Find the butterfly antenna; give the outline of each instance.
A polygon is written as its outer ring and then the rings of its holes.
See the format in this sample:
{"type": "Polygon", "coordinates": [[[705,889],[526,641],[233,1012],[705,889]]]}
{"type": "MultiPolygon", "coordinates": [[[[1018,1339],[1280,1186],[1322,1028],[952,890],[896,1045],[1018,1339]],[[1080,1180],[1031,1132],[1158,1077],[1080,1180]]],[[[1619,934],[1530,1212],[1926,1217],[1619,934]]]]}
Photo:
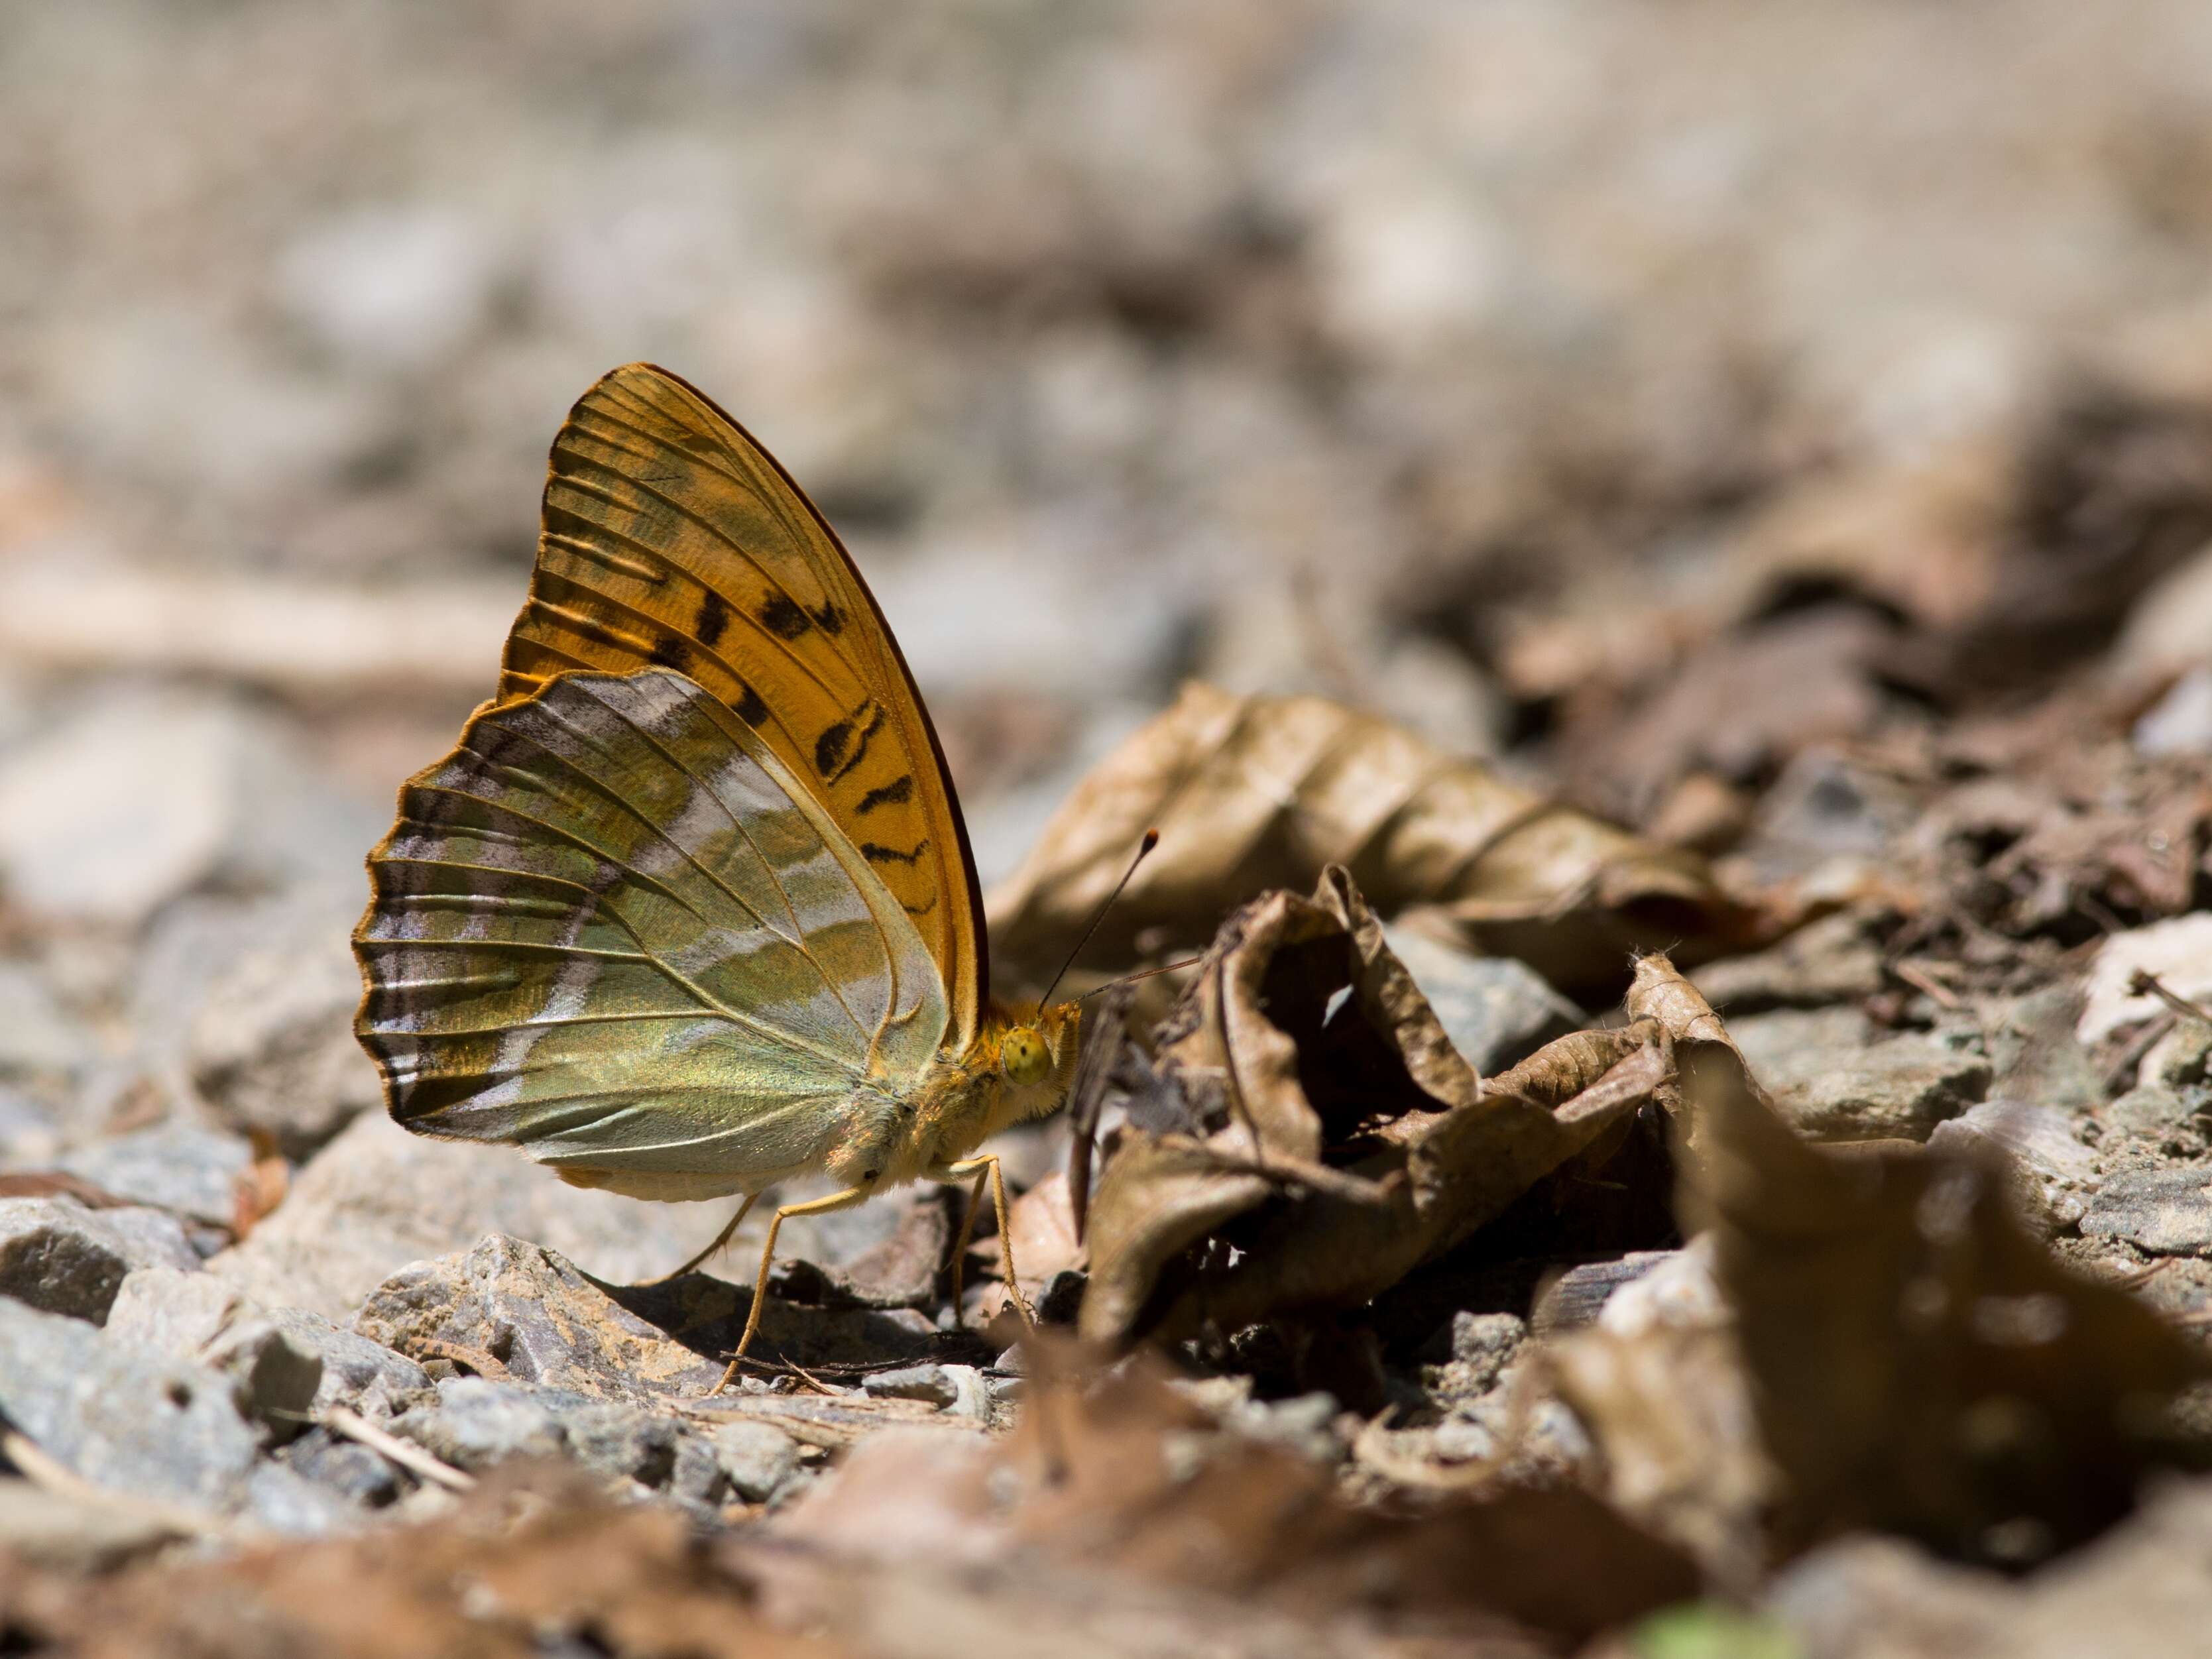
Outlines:
{"type": "Polygon", "coordinates": [[[1096,988],[1075,1000],[1080,1002],[1121,986],[1194,965],[1206,960],[1204,952],[1178,961],[1142,970],[1110,981],[1096,988]]]}
{"type": "Polygon", "coordinates": [[[1133,860],[1116,885],[1097,908],[1085,932],[1048,985],[1041,1000],[1041,1006],[1049,1006],[1053,992],[1091,940],[1145,860],[1158,846],[1160,837],[1157,828],[1146,830],[1133,860]]]}

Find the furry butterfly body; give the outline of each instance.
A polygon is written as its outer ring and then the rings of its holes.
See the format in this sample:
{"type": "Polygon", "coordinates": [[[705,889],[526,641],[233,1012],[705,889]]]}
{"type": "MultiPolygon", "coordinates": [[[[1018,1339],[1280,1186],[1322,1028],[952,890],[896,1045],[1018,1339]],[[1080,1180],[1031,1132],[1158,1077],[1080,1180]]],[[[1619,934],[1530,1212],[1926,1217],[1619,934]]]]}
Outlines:
{"type": "MultiPolygon", "coordinates": [[[[849,559],[797,488],[719,409],[665,371],[635,364],[611,374],[581,399],[556,441],[532,592],[509,638],[500,696],[471,718],[454,751],[404,786],[393,832],[370,854],[373,899],[354,939],[367,988],[356,1032],[381,1069],[393,1118],[422,1133],[513,1143],[572,1182],[663,1200],[746,1194],[799,1175],[826,1171],[840,1190],[776,1216],[843,1207],[906,1180],[997,1180],[996,1158],[975,1152],[997,1129],[1061,1105],[1076,1066],[1078,1009],[989,1002],[976,879],[942,754],[897,647],[849,559]]],[[[757,1324],[776,1228],[770,1226],[745,1340],[757,1324]]]]}

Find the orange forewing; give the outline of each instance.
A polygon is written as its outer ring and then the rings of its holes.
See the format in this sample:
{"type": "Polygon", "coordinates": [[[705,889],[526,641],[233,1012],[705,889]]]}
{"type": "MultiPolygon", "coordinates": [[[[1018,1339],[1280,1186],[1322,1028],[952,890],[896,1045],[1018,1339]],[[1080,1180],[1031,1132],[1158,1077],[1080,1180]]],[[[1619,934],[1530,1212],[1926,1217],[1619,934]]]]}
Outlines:
{"type": "Polygon", "coordinates": [[[671,667],[696,681],[750,726],[831,814],[914,921],[943,975],[953,1018],[947,1042],[958,1053],[975,1036],[988,981],[981,898],[964,826],[937,738],[896,643],[853,562],[824,520],[770,455],[710,399],[668,371],[639,362],[611,372],[575,404],[553,446],[531,593],[506,642],[500,700],[524,698],[563,671],[671,667]]]}

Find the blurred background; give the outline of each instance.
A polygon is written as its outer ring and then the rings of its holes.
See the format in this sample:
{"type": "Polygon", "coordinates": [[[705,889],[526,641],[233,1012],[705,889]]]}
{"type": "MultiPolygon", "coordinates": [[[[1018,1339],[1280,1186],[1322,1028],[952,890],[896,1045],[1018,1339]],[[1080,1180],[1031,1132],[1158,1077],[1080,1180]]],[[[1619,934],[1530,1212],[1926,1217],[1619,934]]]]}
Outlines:
{"type": "Polygon", "coordinates": [[[1750,796],[1805,742],[2053,684],[2093,659],[2128,678],[2165,744],[2207,742],[2212,581],[2197,556],[2212,514],[2212,10],[2192,0],[1123,0],[1076,7],[1034,0],[440,0],[440,3],[81,0],[8,7],[0,40],[0,1157],[33,1161],[194,1097],[304,1153],[376,1095],[343,1027],[356,990],[343,939],[398,781],[436,757],[494,680],[500,637],[524,594],[546,447],[569,402],[610,366],[649,357],[708,390],[775,452],[841,529],[890,617],[945,734],[987,878],[1009,872],[1074,777],[1194,675],[1233,689],[1326,691],[1642,828],[1679,827],[1687,781],[1750,796]]]}

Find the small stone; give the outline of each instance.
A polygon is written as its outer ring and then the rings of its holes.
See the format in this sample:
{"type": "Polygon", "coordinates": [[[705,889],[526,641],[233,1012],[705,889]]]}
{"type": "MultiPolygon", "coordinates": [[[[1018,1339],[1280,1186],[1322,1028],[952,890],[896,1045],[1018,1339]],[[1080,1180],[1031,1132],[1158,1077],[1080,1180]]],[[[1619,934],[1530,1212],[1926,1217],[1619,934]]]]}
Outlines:
{"type": "Polygon", "coordinates": [[[955,1387],[955,1398],[945,1409],[951,1416],[988,1425],[997,1407],[990,1381],[976,1367],[949,1363],[941,1368],[955,1387]]]}
{"type": "Polygon", "coordinates": [[[2083,1236],[2121,1238],[2149,1254],[2161,1255],[2205,1255],[2212,1253],[2212,1170],[2200,1165],[2129,1169],[2108,1176],[2079,1223],[2083,1236]]]}
{"type": "Polygon", "coordinates": [[[711,1439],[703,1435],[686,1432],[678,1435],[665,1485],[670,1495],[687,1504],[710,1506],[717,1502],[727,1483],[716,1448],[711,1439]]]}
{"type": "Polygon", "coordinates": [[[100,1139],[69,1152],[58,1160],[59,1168],[118,1196],[195,1220],[226,1227],[236,1218],[238,1180],[253,1163],[250,1143],[241,1136],[180,1122],[170,1122],[137,1132],[100,1139]]]}
{"type": "Polygon", "coordinates": [[[1625,1283],[1607,1297],[1595,1322],[1598,1328],[1620,1338],[1635,1338],[1656,1329],[1700,1329],[1726,1323],[1730,1316],[1717,1277],[1715,1239],[1710,1232],[1694,1238],[1680,1249],[1667,1254],[1647,1271],[1625,1283]]]}
{"type": "Polygon", "coordinates": [[[921,1364],[869,1374],[863,1381],[863,1390],[872,1397],[921,1401],[940,1408],[951,1407],[959,1399],[959,1388],[945,1366],[939,1364],[921,1364]]]}
{"type": "Polygon", "coordinates": [[[740,1419],[717,1425],[710,1437],[720,1468],[734,1492],[749,1503],[766,1502],[794,1477],[799,1468],[799,1450],[789,1436],[769,1423],[740,1419]]]}
{"type": "Polygon", "coordinates": [[[514,1456],[556,1457],[567,1449],[567,1438],[554,1413],[530,1391],[512,1385],[472,1377],[450,1379],[439,1384],[437,1403],[410,1410],[390,1421],[391,1431],[419,1445],[444,1462],[467,1471],[482,1471],[514,1456]]]}
{"type": "Polygon", "coordinates": [[[558,1419],[571,1455],[587,1469],[611,1479],[631,1480],[651,1491],[665,1487],[673,1472],[679,1437],[678,1426],[671,1418],[618,1401],[592,1401],[562,1407],[558,1419]]]}
{"type": "Polygon", "coordinates": [[[1881,953],[1860,915],[1846,910],[1824,918],[1794,932],[1766,951],[1713,963],[1691,974],[1692,982],[1712,1006],[1733,1018],[1778,1007],[1816,1007],[1859,1000],[1879,992],[1886,983],[1881,953]]]}
{"type": "Polygon", "coordinates": [[[271,1310],[267,1317],[300,1346],[316,1354],[322,1362],[322,1378],[311,1408],[319,1413],[334,1406],[346,1407],[372,1419],[382,1419],[412,1407],[434,1391],[435,1383],[422,1365],[355,1331],[336,1326],[319,1314],[295,1308],[271,1310]]]}
{"type": "Polygon", "coordinates": [[[1498,1443],[1488,1426],[1470,1418],[1451,1417],[1438,1424],[1432,1434],[1431,1446],[1436,1457],[1446,1462],[1486,1462],[1497,1455],[1498,1443]]]}
{"type": "Polygon", "coordinates": [[[1245,1436],[1291,1450],[1315,1462],[1334,1462],[1345,1449],[1334,1433],[1334,1425],[1342,1408],[1334,1395],[1317,1391],[1276,1401],[1246,1401],[1228,1415],[1229,1423],[1245,1436]]]}
{"type": "Polygon", "coordinates": [[[648,1279],[682,1261],[700,1242],[696,1219],[687,1229],[677,1217],[704,1206],[654,1204],[569,1188],[508,1149],[430,1139],[410,1134],[378,1110],[361,1116],[300,1171],[284,1203],[243,1242],[213,1259],[209,1266],[270,1307],[304,1307],[341,1322],[350,1317],[371,1291],[410,1264],[465,1250],[489,1231],[538,1240],[612,1283],[648,1279]]]}
{"type": "Polygon", "coordinates": [[[1765,1014],[1733,1024],[1731,1030],[1779,1109],[1800,1131],[1816,1140],[1925,1139],[1935,1127],[1983,1098],[1993,1071],[1988,1059],[1933,1038],[1907,1034],[1857,1048],[1834,1040],[1846,1024],[1859,1018],[1855,1011],[1823,1011],[1823,1015],[1765,1014]]]}
{"type": "Polygon", "coordinates": [[[1510,957],[1476,957],[1401,927],[1384,929],[1386,943],[1413,977],[1456,1049],[1480,1074],[1488,1076],[1509,1067],[1553,1039],[1583,1026],[1582,1012],[1527,964],[1510,957]]]}
{"type": "Polygon", "coordinates": [[[71,1198],[0,1199],[0,1294],[42,1310],[102,1324],[106,1319],[127,1275],[136,1267],[161,1265],[179,1269],[197,1267],[198,1261],[175,1218],[158,1212],[136,1210],[92,1210],[71,1198]]]}
{"type": "Polygon", "coordinates": [[[2203,1085],[2212,1079],[2212,1022],[2196,1019],[2181,1019],[2145,1054],[2138,1069],[2138,1082],[2178,1091],[2192,1090],[2203,1093],[2203,1085]]]}
{"type": "Polygon", "coordinates": [[[1786,1068],[1796,1056],[1809,1051],[1826,1055],[1856,1053],[1874,1039],[1874,1026],[1855,1005],[1808,1009],[1779,1009],[1729,1018],[1728,1033],[1757,1076],[1786,1068]]]}
{"type": "Polygon", "coordinates": [[[595,1397],[639,1399],[654,1389],[704,1391],[720,1374],[720,1367],[628,1311],[563,1258],[535,1244],[495,1234],[465,1254],[414,1264],[375,1290],[356,1320],[356,1331],[391,1349],[434,1352],[441,1346],[481,1352],[521,1382],[568,1389],[595,1397]]]}
{"type": "Polygon", "coordinates": [[[118,1339],[205,1365],[232,1379],[240,1411],[264,1425],[276,1441],[289,1440],[300,1432],[316,1400],[324,1369],[320,1355],[280,1328],[234,1287],[205,1273],[157,1267],[134,1272],[124,1281],[107,1325],[118,1339]]]}
{"type": "Polygon", "coordinates": [[[0,1297],[0,1416],[76,1474],[98,1485],[216,1510],[234,1510],[245,1501],[246,1477],[260,1449],[259,1437],[237,1410],[230,1381],[207,1368],[133,1352],[89,1323],[0,1297]]]}
{"type": "Polygon", "coordinates": [[[2175,1090],[2158,1084],[2145,1084],[2118,1097],[2106,1108],[2102,1116],[2109,1130],[2116,1134],[2151,1143],[2161,1150],[2198,1151],[2203,1149],[2204,1124],[2197,1105],[2175,1090]]]}
{"type": "Polygon", "coordinates": [[[1480,1313],[1461,1310],[1425,1345],[1425,1351],[1442,1357],[1439,1362],[1423,1368],[1423,1382],[1427,1393],[1441,1401],[1478,1396],[1488,1391],[1527,1335],[1528,1325],[1519,1316],[1503,1312],[1480,1313]]]}
{"type": "Polygon", "coordinates": [[[275,1459],[309,1480],[336,1492],[349,1503],[368,1508],[383,1508],[400,1497],[403,1485],[395,1467],[380,1454],[319,1425],[311,1427],[297,1440],[276,1451],[275,1459]]]}
{"type": "Polygon", "coordinates": [[[1452,1359],[1469,1364],[1502,1363],[1527,1336],[1527,1322],[1519,1316],[1507,1312],[1478,1313],[1462,1310],[1455,1313],[1449,1325],[1449,1350],[1452,1359]]]}
{"type": "Polygon", "coordinates": [[[2202,1000],[2212,994],[2212,911],[2199,911],[2110,935],[2100,944],[2087,977],[2084,1006],[2076,1032],[2082,1043],[2094,1046],[2124,1028],[2153,1018],[2163,1011],[2163,1005],[2148,994],[2135,994],[2128,988],[2136,971],[2154,973],[2171,993],[2185,999],[2202,1000]]]}
{"type": "Polygon", "coordinates": [[[1998,1149],[2014,1178],[2022,1215],[2047,1237],[2053,1237],[2080,1222],[2085,1211],[2086,1195],[2096,1184],[2100,1167],[2094,1152],[2077,1138],[2070,1115],[2044,1105],[2002,1099],[1984,1101],[1956,1119],[1939,1125],[1928,1139],[1931,1149],[1979,1145],[1998,1149]]]}
{"type": "Polygon", "coordinates": [[[358,1525],[362,1518],[359,1510],[337,1491],[283,1463],[264,1462],[253,1469],[248,1480],[247,1510],[253,1521],[281,1536],[300,1538],[319,1537],[358,1525]]]}

